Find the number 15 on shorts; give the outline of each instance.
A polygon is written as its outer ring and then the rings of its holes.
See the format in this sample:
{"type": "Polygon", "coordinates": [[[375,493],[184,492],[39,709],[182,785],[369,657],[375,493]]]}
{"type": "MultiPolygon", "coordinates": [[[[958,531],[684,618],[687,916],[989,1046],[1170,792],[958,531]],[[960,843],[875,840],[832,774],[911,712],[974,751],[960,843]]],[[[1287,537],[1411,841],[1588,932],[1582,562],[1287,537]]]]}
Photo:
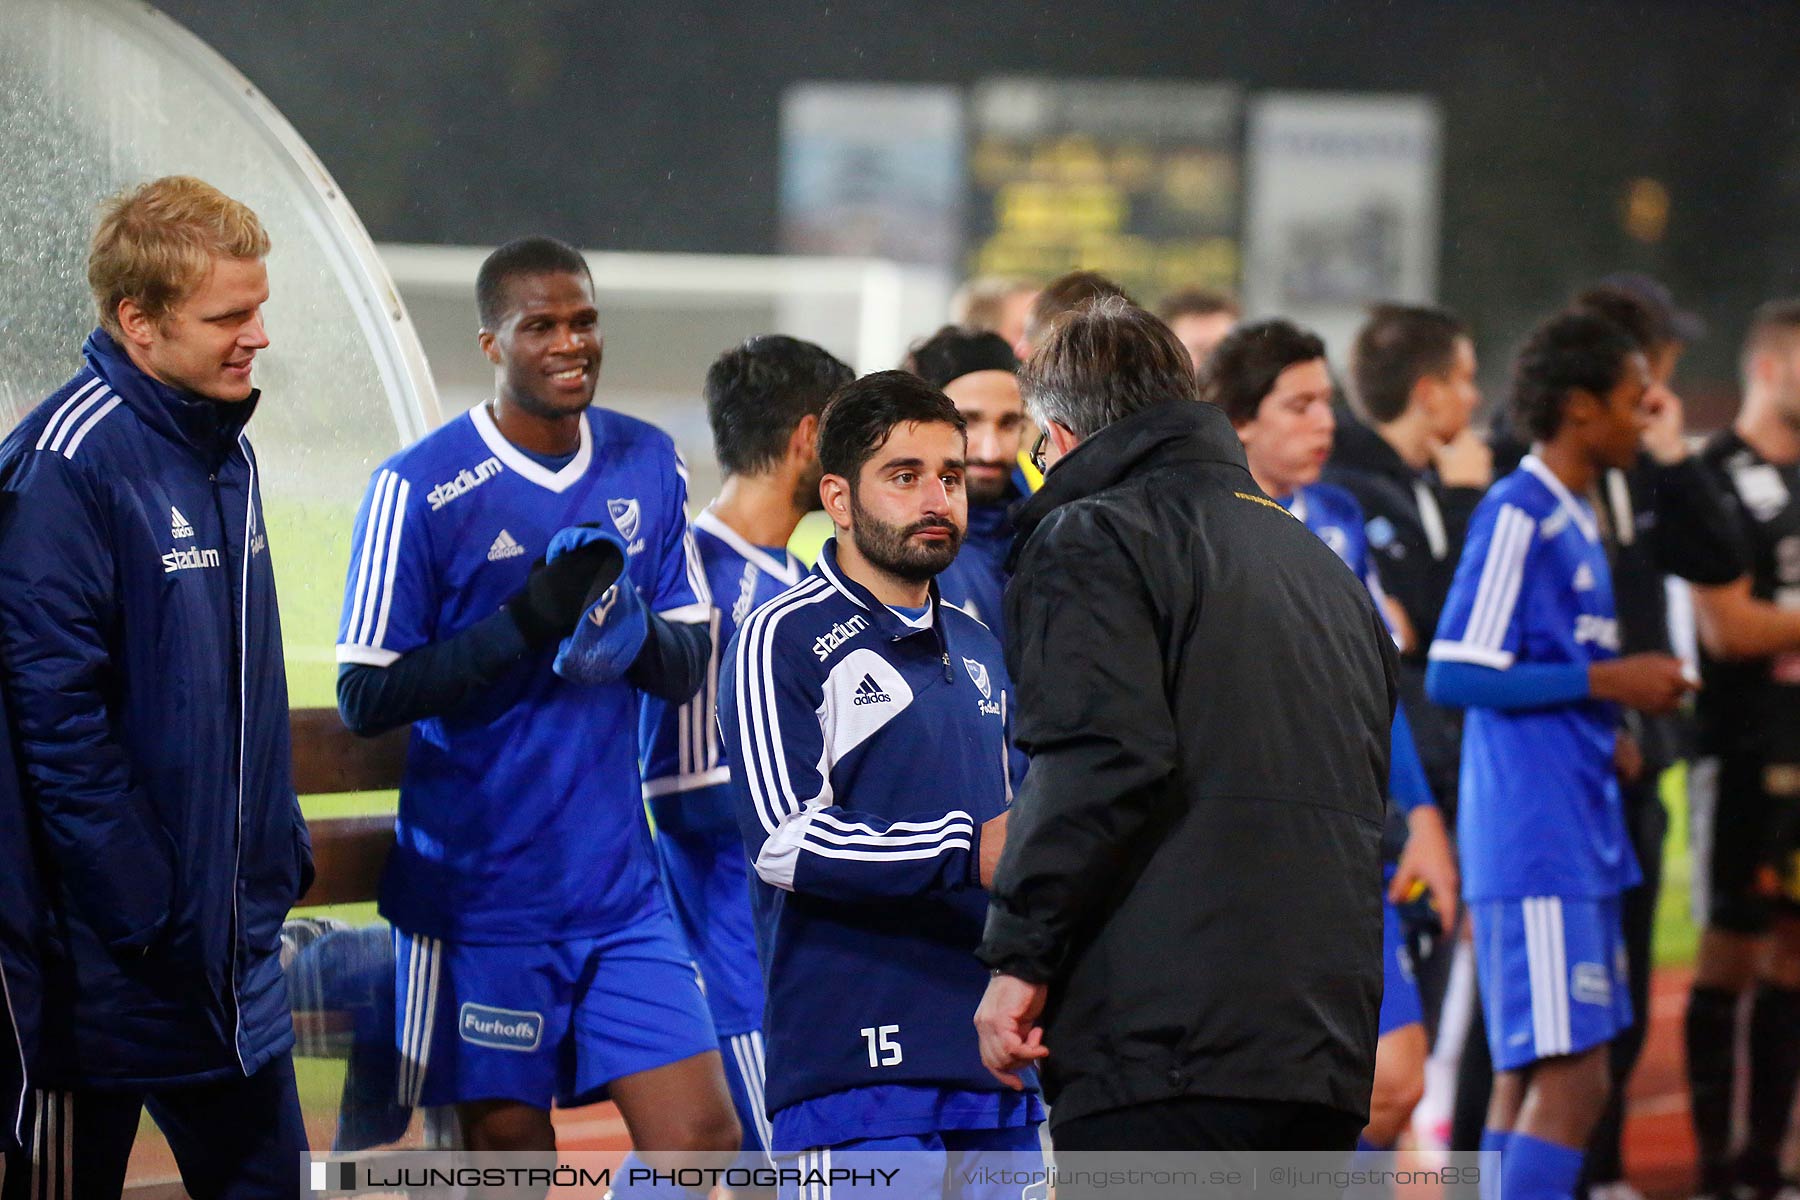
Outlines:
{"type": "Polygon", "coordinates": [[[900,1025],[883,1025],[878,1027],[865,1027],[859,1031],[867,1043],[868,1058],[870,1067],[889,1067],[901,1064],[903,1060],[902,1047],[894,1036],[898,1034],[900,1025]]]}

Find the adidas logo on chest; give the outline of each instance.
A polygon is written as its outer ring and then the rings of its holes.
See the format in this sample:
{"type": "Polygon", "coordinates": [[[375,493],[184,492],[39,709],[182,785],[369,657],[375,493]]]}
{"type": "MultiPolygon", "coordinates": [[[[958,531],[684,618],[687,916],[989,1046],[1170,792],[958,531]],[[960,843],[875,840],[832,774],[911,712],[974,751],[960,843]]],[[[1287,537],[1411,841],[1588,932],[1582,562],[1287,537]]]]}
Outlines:
{"type": "Polygon", "coordinates": [[[189,539],[195,537],[195,531],[191,523],[181,512],[178,508],[171,506],[170,510],[171,524],[171,537],[175,539],[189,539]]]}
{"type": "Polygon", "coordinates": [[[502,529],[491,544],[486,556],[489,562],[496,562],[524,555],[526,552],[523,546],[517,542],[507,530],[502,529]]]}
{"type": "Polygon", "coordinates": [[[871,674],[865,674],[855,689],[853,700],[853,706],[873,704],[891,703],[892,698],[877,682],[871,674]]]}

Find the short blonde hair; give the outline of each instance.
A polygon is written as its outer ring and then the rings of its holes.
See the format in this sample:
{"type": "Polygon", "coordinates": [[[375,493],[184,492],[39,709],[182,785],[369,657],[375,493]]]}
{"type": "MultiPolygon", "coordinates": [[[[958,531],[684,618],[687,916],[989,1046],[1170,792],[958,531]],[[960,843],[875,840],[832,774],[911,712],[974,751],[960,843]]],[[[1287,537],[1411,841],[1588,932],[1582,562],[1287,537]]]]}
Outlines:
{"type": "Polygon", "coordinates": [[[123,336],[117,315],[120,303],[130,298],[151,318],[159,319],[203,283],[215,258],[260,259],[269,254],[270,240],[256,213],[209,184],[191,176],[167,176],[119,193],[103,203],[90,246],[87,275],[102,326],[115,337],[123,336]]]}
{"type": "Polygon", "coordinates": [[[951,323],[969,329],[992,332],[997,329],[1003,319],[1006,302],[1017,294],[1037,291],[1036,285],[1020,278],[1000,276],[980,276],[965,281],[953,295],[950,308],[951,323]]]}

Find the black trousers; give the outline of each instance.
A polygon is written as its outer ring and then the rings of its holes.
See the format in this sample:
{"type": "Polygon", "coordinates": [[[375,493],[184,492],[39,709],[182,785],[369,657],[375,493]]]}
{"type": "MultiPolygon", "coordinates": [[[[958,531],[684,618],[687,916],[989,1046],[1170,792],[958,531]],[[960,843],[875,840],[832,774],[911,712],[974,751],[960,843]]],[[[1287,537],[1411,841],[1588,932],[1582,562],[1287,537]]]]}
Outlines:
{"type": "Polygon", "coordinates": [[[291,1055],[284,1054],[251,1076],[150,1091],[43,1091],[38,1094],[35,1127],[25,1152],[7,1155],[2,1200],[118,1200],[143,1109],[147,1108],[175,1155],[186,1191],[196,1200],[275,1200],[302,1195],[301,1157],[308,1150],[291,1055]]]}
{"type": "Polygon", "coordinates": [[[1342,1185],[1331,1177],[1349,1163],[1366,1118],[1322,1105],[1201,1096],[1176,1099],[1110,1110],[1052,1124],[1052,1141],[1057,1154],[1058,1200],[1112,1200],[1121,1190],[1094,1177],[1114,1168],[1189,1169],[1230,1172],[1237,1183],[1204,1181],[1200,1193],[1179,1185],[1141,1185],[1134,1194],[1146,1197],[1204,1195],[1220,1200],[1341,1200],[1342,1185]],[[1325,1151],[1283,1165],[1309,1167],[1322,1174],[1304,1179],[1273,1180],[1265,1169],[1277,1165],[1257,1158],[1260,1151],[1325,1151]],[[1159,1162],[1153,1152],[1210,1152],[1203,1163],[1164,1158],[1159,1162]]]}
{"type": "Polygon", "coordinates": [[[1052,1141],[1058,1151],[1353,1151],[1366,1118],[1319,1104],[1200,1096],[1175,1099],[1109,1110],[1052,1124],[1052,1141]]]}

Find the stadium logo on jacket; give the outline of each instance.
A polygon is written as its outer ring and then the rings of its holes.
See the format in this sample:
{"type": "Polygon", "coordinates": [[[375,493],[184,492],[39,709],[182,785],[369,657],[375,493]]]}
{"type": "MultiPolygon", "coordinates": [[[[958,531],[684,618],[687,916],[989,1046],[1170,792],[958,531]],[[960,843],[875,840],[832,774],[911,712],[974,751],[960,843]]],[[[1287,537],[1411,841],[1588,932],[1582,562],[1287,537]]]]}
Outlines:
{"type": "Polygon", "coordinates": [[[827,660],[833,652],[857,634],[868,627],[868,621],[860,615],[854,615],[846,622],[836,623],[813,643],[812,648],[817,658],[822,662],[827,660]]]}
{"type": "Polygon", "coordinates": [[[981,693],[984,699],[991,699],[991,682],[988,670],[985,664],[975,660],[964,658],[963,662],[972,681],[981,693]]]}
{"type": "Polygon", "coordinates": [[[192,548],[167,552],[160,557],[166,574],[181,570],[215,568],[222,566],[218,549],[205,549],[192,548]]]}
{"type": "Polygon", "coordinates": [[[608,512],[623,539],[629,544],[638,537],[641,520],[640,504],[636,498],[627,499],[610,499],[607,503],[608,512]]]}
{"type": "Polygon", "coordinates": [[[490,456],[471,470],[466,468],[458,472],[456,476],[435,486],[426,496],[433,512],[503,472],[504,468],[497,458],[490,456]]]}

